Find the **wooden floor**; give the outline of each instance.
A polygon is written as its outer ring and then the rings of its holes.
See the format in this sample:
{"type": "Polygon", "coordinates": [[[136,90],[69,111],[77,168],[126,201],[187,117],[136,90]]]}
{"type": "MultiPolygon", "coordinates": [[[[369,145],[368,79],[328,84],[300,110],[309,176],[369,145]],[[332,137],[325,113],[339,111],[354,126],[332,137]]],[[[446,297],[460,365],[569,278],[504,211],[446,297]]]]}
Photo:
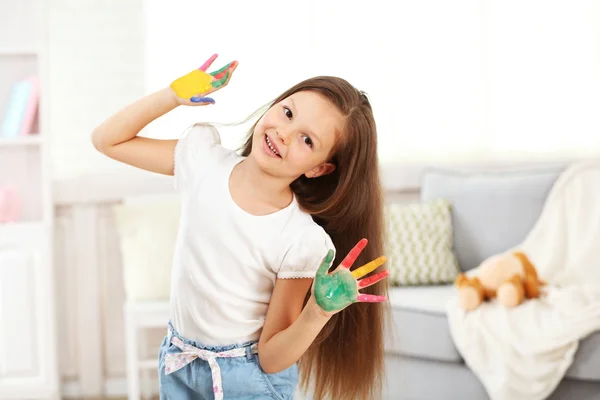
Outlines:
{"type": "MultiPolygon", "coordinates": [[[[127,398],[125,397],[112,397],[108,398],[87,398],[84,400],[127,400],[127,398]]],[[[157,396],[149,398],[152,400],[159,400],[159,397],[157,396]]],[[[69,398],[69,400],[83,400],[85,399],[75,398],[69,398]]]]}

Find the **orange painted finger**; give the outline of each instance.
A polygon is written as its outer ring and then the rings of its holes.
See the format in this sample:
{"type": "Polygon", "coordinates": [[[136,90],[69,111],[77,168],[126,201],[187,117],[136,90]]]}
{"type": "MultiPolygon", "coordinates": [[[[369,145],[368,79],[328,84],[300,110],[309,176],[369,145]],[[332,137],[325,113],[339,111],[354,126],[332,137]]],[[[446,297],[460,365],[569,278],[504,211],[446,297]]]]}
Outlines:
{"type": "Polygon", "coordinates": [[[348,270],[353,264],[362,251],[366,246],[369,240],[365,239],[361,239],[348,254],[343,260],[340,265],[348,270]]]}
{"type": "Polygon", "coordinates": [[[373,295],[364,294],[357,296],[357,301],[360,302],[372,302],[370,303],[384,302],[388,299],[387,298],[386,296],[373,295]]]}
{"type": "Polygon", "coordinates": [[[237,66],[238,62],[236,61],[232,61],[234,62],[230,63],[220,70],[210,74],[213,75],[216,80],[222,79],[228,72],[233,72],[237,66]]]}
{"type": "Polygon", "coordinates": [[[374,270],[386,262],[386,260],[387,260],[385,256],[382,256],[362,266],[351,272],[353,277],[356,279],[366,275],[374,270]]]}
{"type": "Polygon", "coordinates": [[[358,288],[361,289],[369,286],[376,283],[390,275],[389,274],[389,270],[385,270],[367,278],[361,279],[358,283],[358,288]]]}

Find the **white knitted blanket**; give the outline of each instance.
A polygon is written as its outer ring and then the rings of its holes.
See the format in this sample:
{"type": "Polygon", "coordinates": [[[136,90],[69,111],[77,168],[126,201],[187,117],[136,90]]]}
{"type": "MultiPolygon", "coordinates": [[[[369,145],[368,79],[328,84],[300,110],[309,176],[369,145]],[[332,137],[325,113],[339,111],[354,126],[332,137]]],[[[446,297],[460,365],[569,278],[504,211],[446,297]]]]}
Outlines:
{"type": "Polygon", "coordinates": [[[537,268],[541,279],[549,283],[542,298],[528,301],[514,309],[506,309],[494,301],[483,304],[473,312],[463,312],[455,298],[448,303],[447,312],[451,333],[456,346],[467,364],[483,384],[492,400],[528,400],[543,399],[550,395],[559,383],[572,362],[580,340],[600,328],[600,161],[576,163],[563,172],[551,190],[539,219],[522,244],[514,248],[525,252],[537,268]]]}

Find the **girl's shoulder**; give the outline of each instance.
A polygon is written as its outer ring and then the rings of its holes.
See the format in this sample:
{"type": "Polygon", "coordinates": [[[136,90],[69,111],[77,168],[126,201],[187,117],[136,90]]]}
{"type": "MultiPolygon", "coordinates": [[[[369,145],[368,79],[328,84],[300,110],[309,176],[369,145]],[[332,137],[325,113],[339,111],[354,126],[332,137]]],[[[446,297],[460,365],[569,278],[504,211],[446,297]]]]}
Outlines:
{"type": "Polygon", "coordinates": [[[180,191],[196,183],[201,179],[210,168],[217,164],[227,156],[229,152],[221,144],[221,138],[218,130],[213,125],[204,123],[197,123],[184,130],[175,147],[174,162],[175,190],[180,191]]]}
{"type": "Polygon", "coordinates": [[[295,215],[294,221],[290,221],[283,235],[281,235],[282,239],[287,242],[288,247],[298,247],[307,250],[311,248],[316,248],[322,250],[323,246],[330,248],[333,248],[333,243],[330,236],[323,227],[316,223],[309,214],[302,212],[295,215]]]}
{"type": "Polygon", "coordinates": [[[200,123],[195,123],[184,130],[182,134],[180,135],[179,140],[193,146],[201,146],[204,144],[221,144],[221,137],[217,128],[213,124],[198,122],[200,123]]]}

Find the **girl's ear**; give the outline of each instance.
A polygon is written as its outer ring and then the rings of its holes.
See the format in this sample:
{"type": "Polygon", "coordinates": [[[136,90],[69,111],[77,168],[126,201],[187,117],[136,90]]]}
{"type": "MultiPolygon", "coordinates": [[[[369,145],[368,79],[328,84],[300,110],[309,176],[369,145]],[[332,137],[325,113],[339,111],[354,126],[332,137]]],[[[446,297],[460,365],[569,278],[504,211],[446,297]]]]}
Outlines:
{"type": "Polygon", "coordinates": [[[326,175],[334,171],[335,169],[335,165],[331,163],[323,163],[304,174],[308,178],[315,178],[321,176],[326,175]]]}

